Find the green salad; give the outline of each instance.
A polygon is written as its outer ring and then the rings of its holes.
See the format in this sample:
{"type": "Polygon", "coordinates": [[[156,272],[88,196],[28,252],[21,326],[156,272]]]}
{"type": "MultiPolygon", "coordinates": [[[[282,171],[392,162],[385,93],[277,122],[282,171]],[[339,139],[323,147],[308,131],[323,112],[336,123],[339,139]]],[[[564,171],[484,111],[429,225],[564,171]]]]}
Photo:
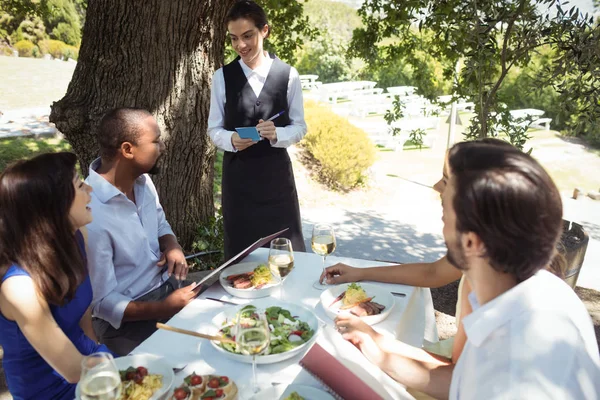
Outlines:
{"type": "MultiPolygon", "coordinates": [[[[291,315],[289,311],[276,306],[265,309],[266,318],[268,322],[270,331],[270,343],[268,348],[262,355],[283,353],[302,345],[311,339],[314,334],[314,332],[307,323],[291,315]]],[[[235,334],[237,318],[242,318],[249,319],[250,324],[252,315],[256,313],[256,307],[252,305],[248,305],[241,309],[239,313],[233,319],[224,321],[222,327],[219,332],[225,337],[235,340],[235,334]]],[[[230,352],[240,354],[236,344],[219,342],[219,346],[230,352]]]]}

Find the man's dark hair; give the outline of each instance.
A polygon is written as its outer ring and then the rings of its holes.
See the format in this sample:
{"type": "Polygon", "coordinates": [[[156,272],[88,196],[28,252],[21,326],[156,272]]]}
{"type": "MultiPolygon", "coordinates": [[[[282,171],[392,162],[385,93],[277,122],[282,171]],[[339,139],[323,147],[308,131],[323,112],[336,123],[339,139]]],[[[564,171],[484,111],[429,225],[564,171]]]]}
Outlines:
{"type": "Polygon", "coordinates": [[[452,202],[456,215],[456,228],[460,233],[473,232],[479,236],[485,245],[487,257],[491,266],[498,271],[508,273],[514,276],[518,282],[524,281],[549,264],[555,253],[555,249],[562,230],[562,202],[559,192],[551,178],[539,163],[530,156],[514,148],[478,142],[463,142],[452,147],[449,153],[449,166],[455,185],[455,192],[452,202]]]}
{"type": "MultiPolygon", "coordinates": [[[[225,23],[227,24],[232,21],[235,21],[242,18],[253,21],[254,25],[261,31],[265,25],[268,25],[267,17],[262,7],[255,2],[250,0],[242,0],[234,4],[227,14],[225,23]]],[[[270,26],[269,30],[266,37],[268,37],[270,33],[270,26]]]]}
{"type": "Polygon", "coordinates": [[[116,156],[121,145],[125,142],[136,144],[140,134],[140,122],[152,114],[148,111],[144,109],[132,108],[117,108],[109,111],[102,117],[99,127],[97,136],[100,149],[100,156],[106,160],[112,160],[116,156]]]}

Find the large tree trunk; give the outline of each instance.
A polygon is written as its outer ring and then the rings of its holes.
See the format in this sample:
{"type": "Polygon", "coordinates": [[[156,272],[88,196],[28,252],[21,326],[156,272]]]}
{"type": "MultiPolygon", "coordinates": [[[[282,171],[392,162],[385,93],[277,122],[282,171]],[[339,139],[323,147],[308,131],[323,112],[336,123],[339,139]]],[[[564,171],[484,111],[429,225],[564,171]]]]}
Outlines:
{"type": "Polygon", "coordinates": [[[236,0],[149,0],[143,1],[89,0],[78,64],[65,97],[53,104],[50,119],[65,136],[78,156],[83,170],[87,174],[87,166],[97,155],[96,131],[100,119],[107,110],[118,107],[137,107],[147,109],[153,113],[162,129],[167,149],[161,175],[153,177],[168,219],[184,248],[191,245],[196,227],[214,213],[213,194],[213,163],[215,150],[207,134],[207,124],[210,102],[210,86],[213,72],[222,64],[225,35],[224,20],[227,11],[236,0]]]}

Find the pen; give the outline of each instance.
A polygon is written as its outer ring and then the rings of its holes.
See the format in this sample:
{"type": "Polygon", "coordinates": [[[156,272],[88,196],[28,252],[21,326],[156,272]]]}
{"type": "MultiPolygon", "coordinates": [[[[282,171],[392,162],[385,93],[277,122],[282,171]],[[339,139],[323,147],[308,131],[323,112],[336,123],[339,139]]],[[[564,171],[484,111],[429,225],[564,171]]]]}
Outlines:
{"type": "Polygon", "coordinates": [[[266,121],[272,121],[278,117],[284,114],[285,112],[286,111],[282,111],[278,113],[273,116],[266,121]]]}

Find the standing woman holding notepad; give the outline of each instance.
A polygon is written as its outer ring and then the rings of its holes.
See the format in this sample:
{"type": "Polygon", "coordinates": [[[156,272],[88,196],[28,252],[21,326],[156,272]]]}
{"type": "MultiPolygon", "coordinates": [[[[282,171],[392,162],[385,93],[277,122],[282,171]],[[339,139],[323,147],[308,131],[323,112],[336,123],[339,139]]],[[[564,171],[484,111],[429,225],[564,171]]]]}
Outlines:
{"type": "MultiPolygon", "coordinates": [[[[216,71],[213,78],[208,132],[215,145],[224,150],[222,184],[222,201],[224,224],[225,258],[229,259],[259,239],[282,229],[290,228],[284,235],[292,241],[293,249],[297,251],[305,251],[298,200],[291,162],[286,148],[302,139],[306,132],[301,85],[297,70],[263,50],[263,41],[269,36],[270,30],[264,10],[254,1],[238,1],[230,10],[226,18],[226,25],[232,45],[238,56],[235,60],[216,71]],[[260,140],[241,137],[236,128],[256,127],[260,140]]],[[[239,130],[245,137],[248,130],[239,130]]]]}

